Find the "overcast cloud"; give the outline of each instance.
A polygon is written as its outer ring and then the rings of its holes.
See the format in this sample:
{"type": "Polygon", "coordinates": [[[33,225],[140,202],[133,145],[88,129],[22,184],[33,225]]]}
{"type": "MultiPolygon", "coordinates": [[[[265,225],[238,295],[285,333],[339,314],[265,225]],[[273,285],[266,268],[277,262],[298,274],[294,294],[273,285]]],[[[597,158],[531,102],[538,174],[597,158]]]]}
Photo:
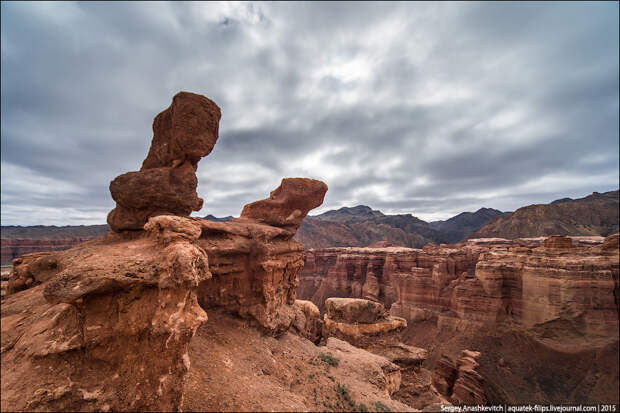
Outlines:
{"type": "Polygon", "coordinates": [[[102,224],[113,205],[107,184],[120,173],[139,169],[150,145],[152,118],[169,105],[173,94],[183,90],[207,95],[221,107],[220,137],[214,151],[198,165],[198,194],[205,199],[204,208],[193,215],[238,215],[244,204],[266,197],[284,177],[304,176],[324,180],[330,188],[320,211],[362,204],[390,213],[412,213],[421,219],[436,220],[485,207],[510,210],[533,203],[546,203],[566,196],[574,198],[618,188],[619,104],[618,2],[598,3],[297,3],[22,3],[1,2],[1,191],[2,225],[102,224]]]}

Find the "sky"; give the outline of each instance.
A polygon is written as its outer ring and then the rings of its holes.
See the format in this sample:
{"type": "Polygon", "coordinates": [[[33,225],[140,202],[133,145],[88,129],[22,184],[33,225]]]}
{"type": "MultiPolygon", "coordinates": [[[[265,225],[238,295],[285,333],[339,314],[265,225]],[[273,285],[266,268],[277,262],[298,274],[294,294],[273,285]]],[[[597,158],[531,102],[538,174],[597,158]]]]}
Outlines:
{"type": "Polygon", "coordinates": [[[1,2],[1,225],[61,225],[102,224],[114,204],[107,186],[118,174],[138,170],[151,142],[153,117],[169,106],[173,95],[182,90],[204,94],[221,107],[220,136],[212,153],[198,164],[198,195],[206,201],[195,215],[238,216],[244,204],[267,197],[284,177],[308,177],[322,180],[330,186],[322,206],[310,213],[363,204],[387,213],[412,214],[429,222],[485,207],[509,211],[528,205],[619,188],[619,42],[618,2],[430,3],[417,2],[207,3],[124,2],[94,3],[1,2]]]}

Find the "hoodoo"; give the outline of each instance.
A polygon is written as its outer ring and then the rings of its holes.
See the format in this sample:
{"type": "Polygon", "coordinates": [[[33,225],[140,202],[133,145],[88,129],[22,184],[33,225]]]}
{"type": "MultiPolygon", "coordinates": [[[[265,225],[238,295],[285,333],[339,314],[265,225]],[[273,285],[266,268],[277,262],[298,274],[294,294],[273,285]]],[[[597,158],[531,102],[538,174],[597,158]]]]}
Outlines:
{"type": "Polygon", "coordinates": [[[295,305],[297,281],[303,265],[303,245],[292,239],[301,221],[311,209],[321,204],[328,187],[322,182],[303,178],[284,179],[269,199],[247,205],[240,218],[225,223],[211,222],[187,216],[202,207],[202,201],[196,193],[197,181],[195,173],[199,160],[210,153],[217,140],[220,108],[204,96],[182,92],[174,97],[171,106],[156,117],[153,124],[154,135],[149,152],[139,171],[122,174],[111,182],[110,191],[117,204],[107,217],[113,232],[65,251],[26,255],[16,262],[9,279],[9,294],[2,303],[2,410],[70,410],[91,411],[128,410],[173,411],[181,407],[185,377],[190,368],[189,343],[199,326],[208,320],[205,310],[216,308],[241,316],[270,334],[277,335],[287,330],[301,314],[295,305]]]}
{"type": "Polygon", "coordinates": [[[221,116],[220,108],[211,100],[203,96],[186,92],[181,92],[174,96],[172,105],[155,117],[153,124],[153,138],[149,152],[142,164],[140,171],[125,173],[115,178],[110,184],[110,192],[117,205],[109,214],[107,220],[111,229],[116,232],[124,230],[141,230],[149,217],[167,214],[185,216],[202,208],[203,201],[196,193],[197,179],[195,174],[198,162],[211,152],[218,138],[218,127],[221,116]]]}

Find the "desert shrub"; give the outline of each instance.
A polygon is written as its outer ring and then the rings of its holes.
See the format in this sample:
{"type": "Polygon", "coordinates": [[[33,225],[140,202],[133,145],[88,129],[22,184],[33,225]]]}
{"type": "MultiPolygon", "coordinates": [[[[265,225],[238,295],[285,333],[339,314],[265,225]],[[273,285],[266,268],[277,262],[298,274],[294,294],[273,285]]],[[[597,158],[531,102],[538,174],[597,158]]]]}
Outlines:
{"type": "Polygon", "coordinates": [[[391,412],[390,408],[379,401],[375,402],[373,402],[373,403],[375,407],[376,411],[381,412],[391,412]]]}
{"type": "Polygon", "coordinates": [[[338,366],[339,362],[339,359],[327,353],[319,353],[319,358],[324,362],[332,366],[338,366]]]}

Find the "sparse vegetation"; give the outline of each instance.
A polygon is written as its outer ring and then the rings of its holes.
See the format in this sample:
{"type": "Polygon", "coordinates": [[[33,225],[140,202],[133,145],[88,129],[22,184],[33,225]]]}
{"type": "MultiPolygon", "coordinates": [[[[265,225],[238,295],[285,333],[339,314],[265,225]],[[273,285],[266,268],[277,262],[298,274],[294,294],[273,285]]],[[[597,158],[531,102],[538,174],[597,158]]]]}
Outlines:
{"type": "Polygon", "coordinates": [[[324,362],[332,366],[336,367],[339,363],[339,359],[327,353],[319,353],[319,358],[324,362]]]}
{"type": "Polygon", "coordinates": [[[374,405],[377,412],[391,412],[390,408],[379,401],[371,403],[374,405]]]}

